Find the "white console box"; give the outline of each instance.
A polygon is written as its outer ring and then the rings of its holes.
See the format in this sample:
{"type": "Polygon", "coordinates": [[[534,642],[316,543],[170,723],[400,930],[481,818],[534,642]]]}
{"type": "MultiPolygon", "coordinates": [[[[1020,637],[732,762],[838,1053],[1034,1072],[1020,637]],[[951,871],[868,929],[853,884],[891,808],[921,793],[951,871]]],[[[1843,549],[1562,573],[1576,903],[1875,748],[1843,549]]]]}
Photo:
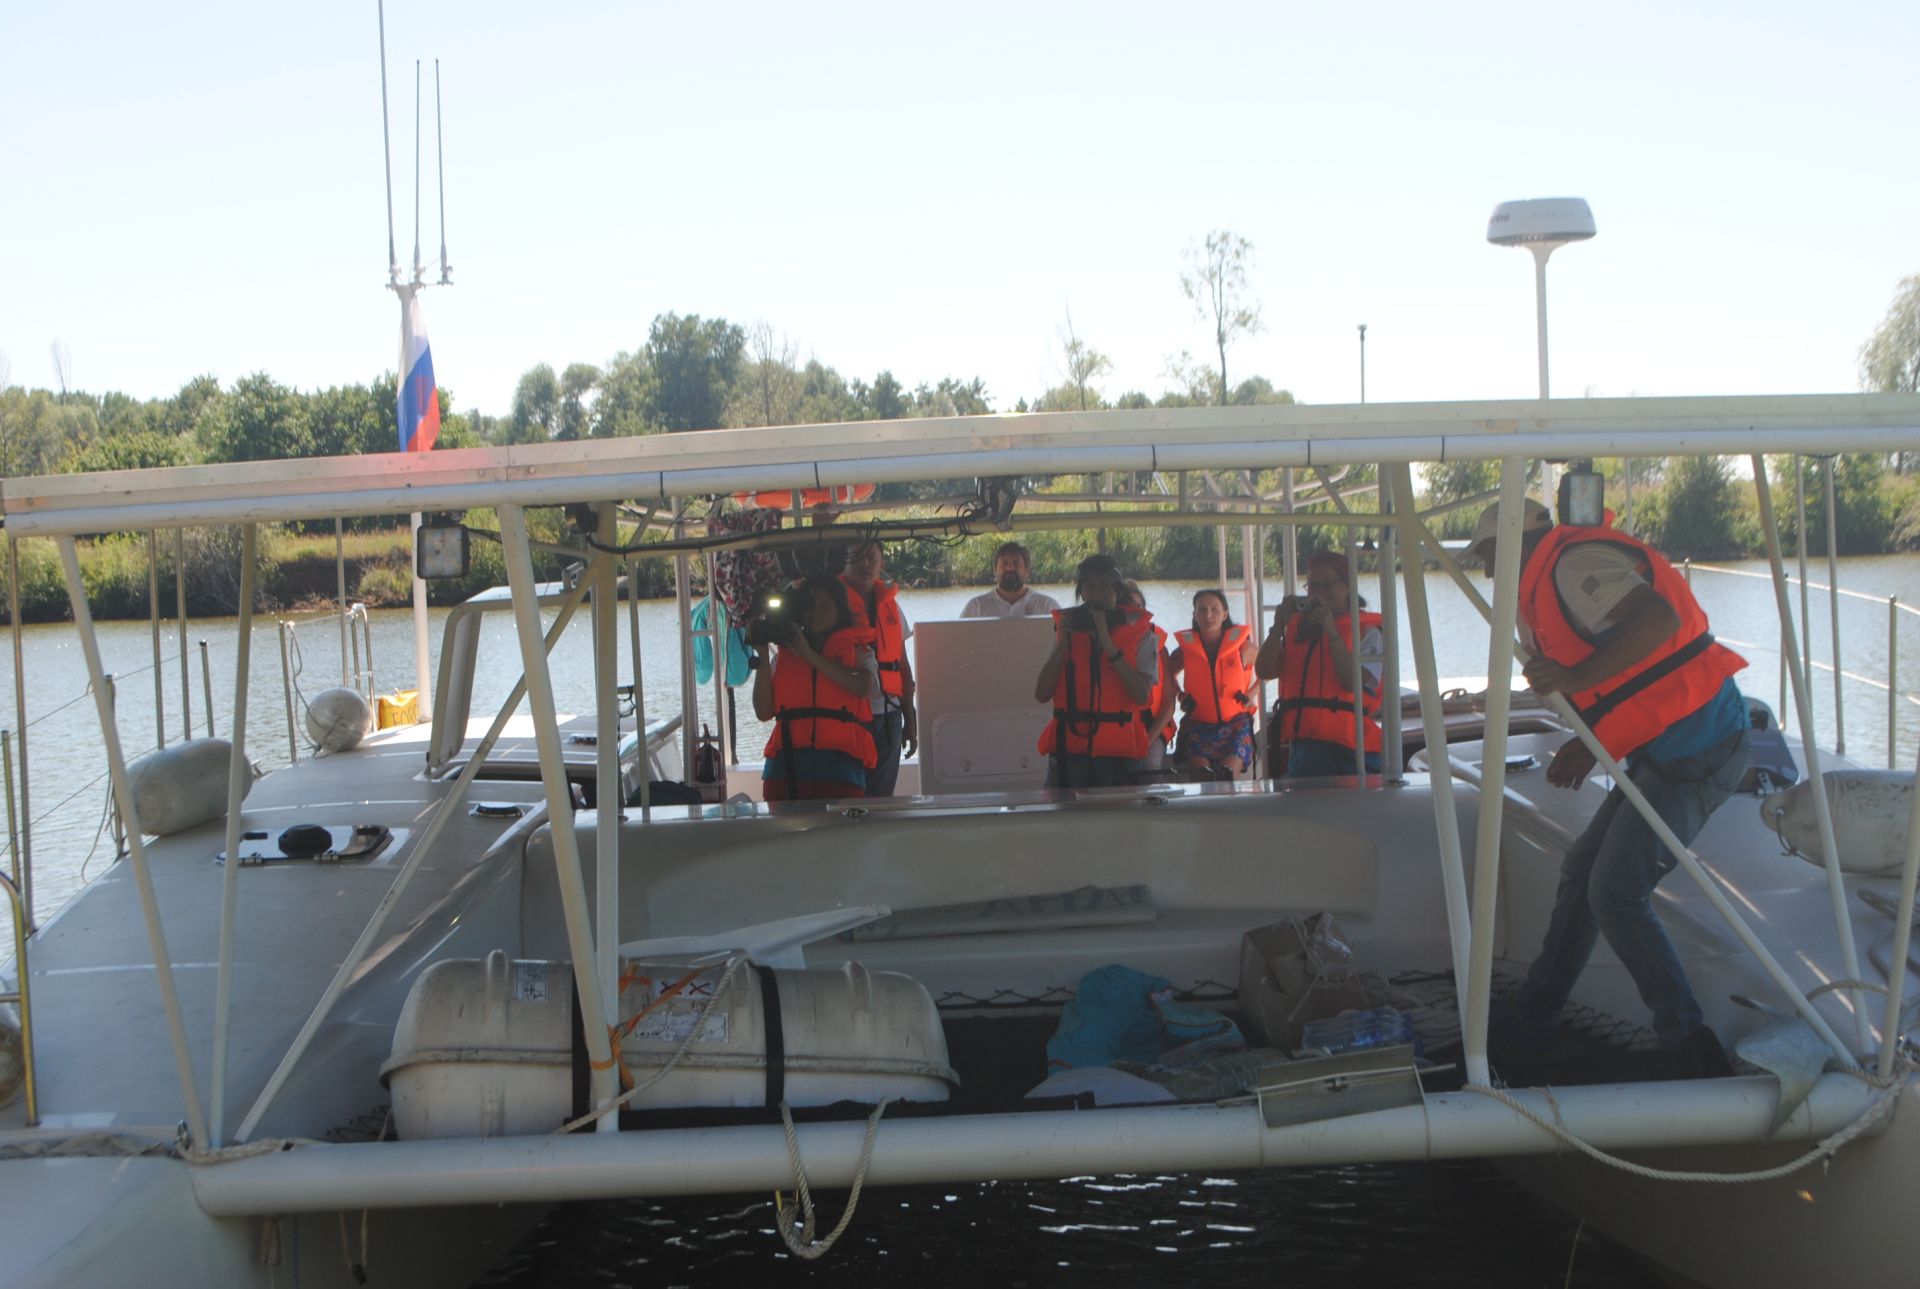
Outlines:
{"type": "Polygon", "coordinates": [[[1037,751],[1038,740],[1052,714],[1048,705],[1034,701],[1033,684],[1051,649],[1054,630],[1051,616],[917,622],[913,638],[920,744],[918,755],[922,794],[965,793],[1035,789],[1043,787],[1048,760],[1037,751]]]}

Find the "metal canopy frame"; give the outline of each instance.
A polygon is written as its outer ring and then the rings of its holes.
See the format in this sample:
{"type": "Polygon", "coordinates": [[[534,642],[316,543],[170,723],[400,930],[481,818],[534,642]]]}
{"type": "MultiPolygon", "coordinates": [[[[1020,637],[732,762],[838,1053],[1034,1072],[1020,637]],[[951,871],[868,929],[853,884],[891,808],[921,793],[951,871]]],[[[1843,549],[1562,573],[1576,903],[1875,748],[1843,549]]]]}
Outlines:
{"type": "MultiPolygon", "coordinates": [[[[1762,450],[1891,451],[1920,435],[1920,396],[1852,396],[1227,408],[970,418],[680,434],[592,443],[218,466],[5,481],[0,493],[8,535],[55,535],[93,685],[169,1023],[191,1138],[198,1144],[224,1144],[220,1094],[208,1132],[163,937],[74,548],[77,533],[218,523],[255,521],[497,507],[553,835],[556,865],[582,1012],[604,1022],[584,1026],[596,1107],[614,1098],[608,927],[592,925],[570,810],[524,513],[530,505],[599,502],[604,523],[618,501],[871,481],[1059,473],[1308,467],[1374,461],[1393,495],[1379,513],[1258,516],[1266,522],[1398,527],[1410,557],[1422,542],[1492,622],[1488,676],[1509,676],[1513,659],[1526,457],[1753,454],[1763,510],[1770,511],[1762,450]],[[1501,530],[1492,607],[1476,594],[1412,507],[1411,460],[1499,459],[1501,530]]],[[[1443,748],[1430,723],[1439,708],[1424,590],[1409,558],[1407,592],[1430,745],[1438,748],[1436,812],[1455,969],[1469,982],[1461,1002],[1469,1078],[1487,1083],[1486,1037],[1504,775],[1508,686],[1490,687],[1473,892],[1466,889],[1443,748]]],[[[1691,851],[1671,834],[1562,697],[1552,703],[1807,1020],[1850,1068],[1854,1057],[1739,916],[1691,851]]],[[[622,552],[601,549],[568,610],[594,591],[597,651],[614,643],[613,569],[622,552]]],[[[1031,516],[1025,525],[1254,521],[1255,516],[1225,508],[1211,515],[1159,513],[1031,516]]],[[[338,992],[337,978],[237,1132],[248,1137],[338,992]]],[[[601,804],[600,907],[617,906],[611,838],[620,813],[601,804]]],[[[424,837],[354,951],[363,950],[431,839],[424,837]]],[[[231,970],[232,865],[221,915],[220,981],[231,970]]],[[[1911,901],[1920,869],[1920,827],[1911,835],[1901,887],[1911,901]]],[[[486,753],[484,744],[433,823],[446,819],[486,753]]],[[[1797,657],[1791,665],[1804,725],[1807,718],[1806,676],[1797,657]]],[[[1904,953],[1895,956],[1888,1015],[1902,994],[1904,953]]],[[[216,1037],[215,1089],[224,1081],[225,1025],[216,1037]]],[[[1835,909],[1849,967],[1854,962],[1845,907],[1835,909]]],[[[1775,582],[1786,613],[1777,534],[1771,534],[1775,582]]],[[[1896,1033],[1884,1028],[1879,1066],[1888,1069],[1896,1033]]],[[[610,658],[595,668],[603,692],[613,679],[610,658]]],[[[1856,1037],[1866,1046],[1865,1008],[1855,1005],[1856,1037]]],[[[235,765],[244,754],[244,730],[236,730],[235,765]]],[[[1332,478],[1322,474],[1326,497],[1339,498],[1332,478]]],[[[239,811],[229,802],[229,844],[239,811]]]]}

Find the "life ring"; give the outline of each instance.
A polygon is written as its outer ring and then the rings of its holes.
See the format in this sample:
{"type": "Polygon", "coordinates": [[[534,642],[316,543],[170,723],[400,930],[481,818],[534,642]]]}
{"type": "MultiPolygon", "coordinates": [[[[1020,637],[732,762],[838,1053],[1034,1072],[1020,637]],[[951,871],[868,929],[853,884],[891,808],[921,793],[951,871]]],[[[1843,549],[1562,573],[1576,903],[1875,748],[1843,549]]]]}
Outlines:
{"type": "MultiPolygon", "coordinates": [[[[800,489],[801,509],[810,509],[821,506],[845,505],[869,500],[875,491],[875,485],[871,483],[800,489]]],[[[773,510],[792,509],[794,490],[766,490],[757,492],[739,492],[732,494],[734,500],[743,505],[773,510]]]]}

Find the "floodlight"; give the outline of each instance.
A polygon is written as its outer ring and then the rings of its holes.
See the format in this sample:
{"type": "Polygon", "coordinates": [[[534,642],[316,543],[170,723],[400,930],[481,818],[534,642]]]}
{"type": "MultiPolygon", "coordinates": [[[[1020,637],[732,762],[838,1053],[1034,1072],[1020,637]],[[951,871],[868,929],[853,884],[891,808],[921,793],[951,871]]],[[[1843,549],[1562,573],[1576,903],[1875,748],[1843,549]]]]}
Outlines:
{"type": "Polygon", "coordinates": [[[455,519],[444,517],[423,521],[417,532],[416,557],[416,575],[424,580],[466,577],[469,570],[470,552],[467,529],[455,519]]]}

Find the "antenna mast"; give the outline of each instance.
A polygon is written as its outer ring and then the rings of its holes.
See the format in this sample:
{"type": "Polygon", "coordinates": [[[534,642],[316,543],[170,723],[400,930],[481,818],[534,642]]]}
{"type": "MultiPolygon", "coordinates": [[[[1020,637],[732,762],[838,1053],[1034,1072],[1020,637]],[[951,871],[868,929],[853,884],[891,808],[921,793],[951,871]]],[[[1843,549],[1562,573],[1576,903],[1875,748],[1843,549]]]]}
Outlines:
{"type": "Polygon", "coordinates": [[[451,270],[446,245],[444,202],[444,154],[441,109],[440,74],[439,61],[436,57],[436,154],[439,188],[440,244],[440,284],[451,284],[451,270]]]}
{"type": "Polygon", "coordinates": [[[416,146],[415,185],[415,239],[412,274],[413,282],[418,285],[423,279],[420,248],[420,197],[421,141],[420,105],[421,97],[421,62],[416,58],[416,146]]]}
{"type": "Polygon", "coordinates": [[[390,140],[390,128],[388,116],[388,99],[384,41],[384,0],[379,0],[379,36],[382,101],[384,173],[385,178],[389,240],[389,285],[397,287],[399,278],[394,230],[391,173],[390,140]]]}

